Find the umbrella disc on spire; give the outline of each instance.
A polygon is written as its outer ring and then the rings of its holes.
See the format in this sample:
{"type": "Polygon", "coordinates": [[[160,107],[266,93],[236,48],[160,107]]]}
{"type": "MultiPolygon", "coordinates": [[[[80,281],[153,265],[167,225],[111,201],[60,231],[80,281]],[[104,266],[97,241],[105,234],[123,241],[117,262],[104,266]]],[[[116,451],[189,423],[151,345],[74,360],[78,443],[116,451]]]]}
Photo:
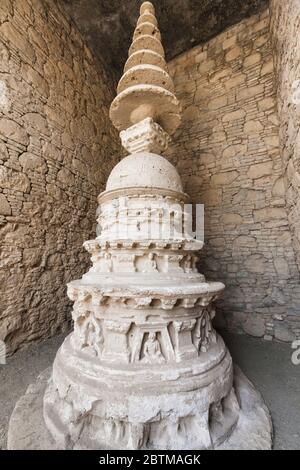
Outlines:
{"type": "Polygon", "coordinates": [[[124,73],[119,82],[117,90],[118,94],[110,106],[110,117],[117,130],[122,131],[147,118],[151,118],[156,122],[169,134],[173,134],[180,124],[181,105],[174,94],[174,84],[167,70],[161,38],[156,19],[154,6],[149,2],[144,2],[140,9],[140,16],[133,37],[133,41],[129,50],[129,56],[124,68],[124,73]]]}

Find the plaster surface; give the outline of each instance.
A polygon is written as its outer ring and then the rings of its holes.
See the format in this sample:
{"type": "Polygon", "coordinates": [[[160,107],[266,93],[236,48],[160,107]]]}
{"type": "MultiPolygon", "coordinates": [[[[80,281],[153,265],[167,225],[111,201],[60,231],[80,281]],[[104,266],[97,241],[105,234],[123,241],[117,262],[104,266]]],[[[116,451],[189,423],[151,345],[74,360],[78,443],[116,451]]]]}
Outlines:
{"type": "MultiPolygon", "coordinates": [[[[271,412],[274,428],[274,450],[300,450],[300,433],[299,429],[300,411],[298,406],[300,391],[300,367],[293,365],[290,359],[292,351],[290,345],[276,342],[272,343],[255,338],[242,335],[232,334],[222,331],[223,336],[236,364],[242,369],[262,395],[271,412]]],[[[38,375],[51,366],[57,351],[64,339],[64,335],[58,335],[38,344],[32,345],[23,351],[19,351],[12,357],[8,358],[6,365],[0,367],[0,378],[2,386],[2,391],[0,399],[0,449],[6,449],[8,421],[11,413],[17,401],[26,391],[29,385],[35,381],[38,375]]]]}
{"type": "MultiPolygon", "coordinates": [[[[11,416],[8,437],[8,448],[15,450],[66,450],[66,445],[60,446],[54,439],[45,424],[43,410],[43,400],[51,375],[51,367],[41,373],[34,384],[30,385],[25,393],[17,403],[11,416]]],[[[238,367],[235,367],[234,376],[234,385],[240,404],[239,420],[228,438],[223,442],[214,446],[214,450],[266,450],[271,448],[272,442],[270,432],[272,426],[269,413],[260,395],[238,367]]],[[[99,447],[93,440],[89,441],[84,434],[73,449],[78,450],[104,450],[115,449],[114,446],[99,447]]],[[[171,449],[180,449],[176,445],[171,449]]],[[[197,446],[191,448],[197,450],[197,446]]]]}

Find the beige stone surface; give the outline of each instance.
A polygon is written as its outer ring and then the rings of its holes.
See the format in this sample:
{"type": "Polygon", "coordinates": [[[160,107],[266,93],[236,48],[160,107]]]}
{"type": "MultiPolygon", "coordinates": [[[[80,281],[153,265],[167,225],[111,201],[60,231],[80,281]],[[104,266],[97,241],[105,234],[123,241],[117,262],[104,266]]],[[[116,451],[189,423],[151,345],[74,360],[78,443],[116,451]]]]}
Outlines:
{"type": "Polygon", "coordinates": [[[95,226],[96,197],[114,163],[120,153],[118,139],[108,119],[108,107],[113,96],[114,82],[113,77],[89,52],[76,28],[55,3],[44,0],[7,0],[1,7],[8,21],[0,23],[0,89],[6,89],[5,96],[1,96],[0,135],[0,225],[1,253],[0,258],[1,274],[0,340],[5,340],[9,352],[32,341],[48,337],[70,322],[70,304],[66,294],[65,283],[76,275],[80,275],[88,265],[89,261],[82,247],[82,242],[91,235],[95,226]]]}
{"type": "Polygon", "coordinates": [[[300,82],[300,59],[299,40],[300,28],[299,24],[300,6],[299,1],[288,0],[284,2],[277,0],[270,1],[271,17],[271,29],[272,43],[274,48],[275,62],[275,69],[277,88],[277,102],[280,121],[279,133],[282,158],[283,172],[288,215],[292,237],[293,246],[297,260],[298,268],[300,265],[300,195],[299,191],[300,171],[300,82]]]}
{"type": "Polygon", "coordinates": [[[228,328],[261,336],[267,331],[270,338],[291,338],[290,331],[300,335],[300,298],[298,256],[300,245],[297,241],[299,220],[299,144],[299,115],[297,106],[291,104],[292,81],[299,78],[297,55],[298,50],[297,1],[282,2],[274,0],[271,4],[273,33],[271,37],[269,10],[265,11],[232,27],[207,43],[197,47],[171,61],[168,65],[175,84],[175,91],[183,106],[183,121],[165,155],[176,165],[186,190],[194,202],[205,203],[205,244],[199,264],[209,278],[222,280],[228,286],[218,304],[228,328]],[[274,314],[283,315],[280,332],[286,329],[287,335],[275,333],[277,321],[272,318],[274,314]],[[279,103],[280,127],[277,112],[277,98],[279,103]],[[286,235],[291,228],[292,240],[286,235]],[[223,242],[216,244],[216,239],[223,242]]]}

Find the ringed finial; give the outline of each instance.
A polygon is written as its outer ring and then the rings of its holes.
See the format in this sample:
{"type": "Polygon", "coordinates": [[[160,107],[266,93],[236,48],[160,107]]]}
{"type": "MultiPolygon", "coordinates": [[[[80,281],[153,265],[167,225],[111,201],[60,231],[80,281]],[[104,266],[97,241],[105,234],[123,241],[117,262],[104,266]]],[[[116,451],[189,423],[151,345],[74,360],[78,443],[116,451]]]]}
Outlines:
{"type": "Polygon", "coordinates": [[[118,84],[117,95],[110,106],[110,118],[117,129],[123,131],[147,118],[151,119],[170,135],[174,133],[181,121],[181,107],[174,93],[174,84],[167,70],[164,51],[155,15],[155,9],[151,2],[145,1],[140,8],[140,15],[133,36],[133,40],[129,50],[129,56],[124,68],[124,72],[118,84]]]}

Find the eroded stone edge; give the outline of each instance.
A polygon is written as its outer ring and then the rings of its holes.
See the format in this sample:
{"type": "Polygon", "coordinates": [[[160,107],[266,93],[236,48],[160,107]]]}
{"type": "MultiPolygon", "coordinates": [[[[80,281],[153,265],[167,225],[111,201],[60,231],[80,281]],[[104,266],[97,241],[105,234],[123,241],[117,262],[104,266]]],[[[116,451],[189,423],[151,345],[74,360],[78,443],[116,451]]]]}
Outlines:
{"type": "MultiPolygon", "coordinates": [[[[273,429],[270,414],[265,404],[261,395],[237,366],[234,366],[234,386],[241,405],[241,411],[238,423],[231,436],[222,444],[215,449],[219,450],[270,450],[272,446],[273,429]]],[[[52,367],[43,371],[38,377],[35,383],[30,385],[25,394],[18,401],[13,412],[9,423],[8,438],[8,444],[7,446],[9,450],[51,450],[60,449],[54,441],[45,425],[43,415],[43,399],[46,387],[51,376],[52,367]]]]}

